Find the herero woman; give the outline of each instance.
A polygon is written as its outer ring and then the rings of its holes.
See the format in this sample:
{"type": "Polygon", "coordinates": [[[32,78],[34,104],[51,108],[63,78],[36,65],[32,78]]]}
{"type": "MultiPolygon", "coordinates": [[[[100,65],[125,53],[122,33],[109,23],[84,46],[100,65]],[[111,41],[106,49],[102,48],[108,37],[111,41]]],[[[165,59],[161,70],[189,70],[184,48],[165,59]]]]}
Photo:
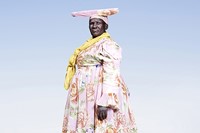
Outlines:
{"type": "Polygon", "coordinates": [[[62,133],[136,133],[136,128],[133,113],[130,107],[128,90],[120,74],[121,48],[116,42],[111,39],[111,37],[107,31],[108,27],[108,16],[118,13],[118,8],[110,8],[112,9],[91,10],[75,12],[72,13],[73,16],[85,16],[89,17],[89,29],[92,37],[85,42],[85,43],[75,50],[74,54],[70,58],[69,63],[67,68],[67,72],[65,80],[65,87],[68,91],[68,97],[65,109],[63,126],[62,133]]]}

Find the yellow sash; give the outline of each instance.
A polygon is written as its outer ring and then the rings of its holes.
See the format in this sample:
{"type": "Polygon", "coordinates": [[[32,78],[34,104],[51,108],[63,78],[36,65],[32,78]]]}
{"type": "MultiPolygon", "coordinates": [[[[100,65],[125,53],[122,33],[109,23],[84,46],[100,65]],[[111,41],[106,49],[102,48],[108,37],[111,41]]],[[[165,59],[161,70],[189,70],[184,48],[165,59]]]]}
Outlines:
{"type": "Polygon", "coordinates": [[[75,53],[71,55],[68,65],[67,70],[66,77],[65,75],[64,87],[67,91],[69,87],[72,79],[76,71],[76,67],[75,66],[77,57],[79,54],[81,52],[94,44],[99,41],[103,38],[110,38],[110,35],[106,32],[101,35],[97,37],[93,38],[91,38],[88,40],[82,45],[73,52],[75,53]]]}

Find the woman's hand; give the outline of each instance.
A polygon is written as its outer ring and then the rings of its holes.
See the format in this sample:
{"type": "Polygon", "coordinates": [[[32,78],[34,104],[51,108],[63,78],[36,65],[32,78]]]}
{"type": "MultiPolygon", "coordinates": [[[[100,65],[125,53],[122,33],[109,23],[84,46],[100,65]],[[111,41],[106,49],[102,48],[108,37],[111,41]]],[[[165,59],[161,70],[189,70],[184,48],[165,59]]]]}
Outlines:
{"type": "Polygon", "coordinates": [[[103,120],[107,118],[107,114],[108,108],[107,107],[99,106],[97,108],[97,113],[98,119],[102,121],[103,120]]]}

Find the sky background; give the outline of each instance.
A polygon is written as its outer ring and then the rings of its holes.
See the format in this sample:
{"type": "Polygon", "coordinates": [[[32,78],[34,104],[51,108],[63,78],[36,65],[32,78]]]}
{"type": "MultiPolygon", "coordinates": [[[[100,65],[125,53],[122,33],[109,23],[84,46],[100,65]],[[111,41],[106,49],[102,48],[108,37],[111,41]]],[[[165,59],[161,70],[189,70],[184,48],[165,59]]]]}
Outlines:
{"type": "Polygon", "coordinates": [[[67,93],[64,89],[63,84],[65,72],[69,57],[73,53],[74,49],[84,43],[90,36],[88,28],[88,18],[74,18],[70,15],[72,11],[118,7],[120,11],[119,14],[110,17],[108,31],[114,40],[119,43],[123,50],[123,58],[121,66],[121,72],[131,92],[131,105],[134,111],[139,133],[199,133],[200,113],[200,45],[200,0],[95,0],[2,0],[0,3],[0,106],[0,133],[61,133],[62,124],[67,93]]]}

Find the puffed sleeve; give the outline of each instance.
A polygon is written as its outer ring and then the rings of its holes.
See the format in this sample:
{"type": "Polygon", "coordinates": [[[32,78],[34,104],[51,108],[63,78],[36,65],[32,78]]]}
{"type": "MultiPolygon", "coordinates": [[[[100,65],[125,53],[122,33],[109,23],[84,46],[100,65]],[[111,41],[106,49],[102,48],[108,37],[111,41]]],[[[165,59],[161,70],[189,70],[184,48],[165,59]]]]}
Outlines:
{"type": "Polygon", "coordinates": [[[96,104],[100,106],[103,106],[112,108],[114,110],[118,110],[119,108],[119,102],[118,93],[119,91],[118,80],[117,80],[120,74],[120,69],[121,53],[121,49],[117,44],[117,43],[111,40],[109,41],[105,41],[105,43],[103,45],[102,50],[100,53],[100,57],[103,63],[103,86],[103,92],[100,98],[98,99],[96,104]]]}

